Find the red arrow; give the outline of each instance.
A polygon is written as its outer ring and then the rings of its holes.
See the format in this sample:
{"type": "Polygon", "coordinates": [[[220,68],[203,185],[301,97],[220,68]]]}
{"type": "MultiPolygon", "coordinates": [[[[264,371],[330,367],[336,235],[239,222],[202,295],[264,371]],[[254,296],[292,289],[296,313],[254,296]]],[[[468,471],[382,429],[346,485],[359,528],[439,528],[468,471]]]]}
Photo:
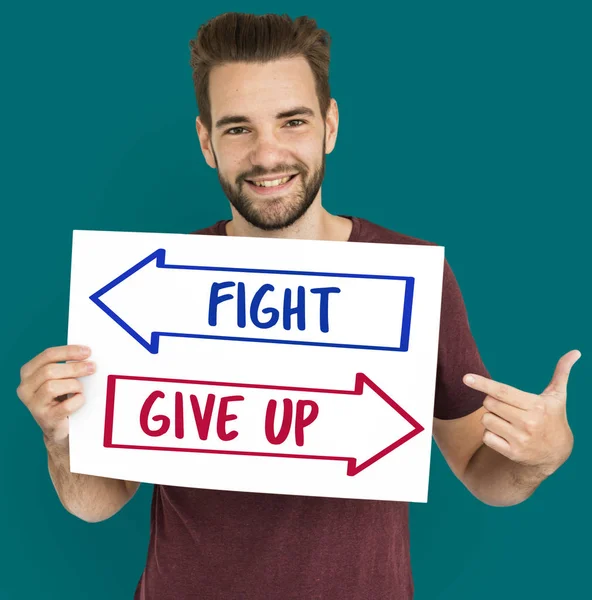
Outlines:
{"type": "MultiPolygon", "coordinates": [[[[108,375],[104,447],[272,457],[346,461],[348,476],[356,475],[423,431],[423,427],[368,377],[362,373],[357,373],[353,390],[343,390],[222,382],[141,377],[121,375],[108,375]],[[178,406],[173,397],[180,391],[185,398],[191,393],[202,402],[210,394],[228,397],[231,388],[233,397],[249,400],[247,409],[244,402],[235,402],[229,410],[238,415],[224,426],[238,431],[239,435],[230,441],[206,439],[207,448],[193,446],[204,443],[194,432],[192,440],[178,435],[179,429],[171,427],[161,437],[148,437],[140,430],[136,416],[140,414],[140,407],[155,385],[161,390],[164,403],[170,416],[173,403],[178,406]],[[307,398],[308,403],[319,403],[318,419],[305,429],[305,441],[300,448],[290,440],[281,445],[290,447],[291,452],[276,452],[277,446],[253,433],[252,422],[263,432],[265,421],[265,411],[271,398],[277,397],[279,392],[297,392],[296,399],[307,398]],[[341,446],[341,455],[334,455],[327,447],[341,446]],[[251,446],[262,446],[257,451],[240,449],[246,443],[251,446]],[[385,436],[395,437],[395,441],[384,442],[385,436]],[[368,452],[368,444],[381,445],[368,452]],[[250,420],[249,431],[245,431],[244,424],[250,420]],[[176,438],[172,432],[173,428],[178,433],[176,438]],[[145,445],[148,438],[151,445],[145,445]],[[367,422],[364,431],[364,418],[367,422]]],[[[164,419],[172,421],[169,417],[160,415],[156,418],[162,423],[164,419]]],[[[188,430],[188,417],[184,417],[184,431],[188,430]]],[[[204,406],[198,409],[204,415],[204,406]]],[[[283,404],[279,399],[278,408],[283,404]]]]}

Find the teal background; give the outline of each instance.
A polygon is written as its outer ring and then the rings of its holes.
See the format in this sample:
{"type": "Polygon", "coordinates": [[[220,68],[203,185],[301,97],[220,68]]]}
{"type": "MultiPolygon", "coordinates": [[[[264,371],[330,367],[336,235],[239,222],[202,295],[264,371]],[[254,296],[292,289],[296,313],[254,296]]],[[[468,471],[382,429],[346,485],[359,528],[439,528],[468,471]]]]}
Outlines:
{"type": "Polygon", "coordinates": [[[575,347],[584,354],[573,369],[568,390],[568,415],[576,439],[570,460],[525,503],[511,508],[492,508],[479,502],[455,479],[434,445],[429,503],[411,505],[412,560],[417,599],[580,598],[589,592],[590,356],[590,321],[591,81],[591,11],[589,2],[426,2],[350,5],[334,2],[219,2],[207,9],[197,1],[97,3],[33,1],[3,9],[0,41],[2,57],[2,128],[1,223],[3,335],[0,360],[4,429],[0,441],[0,599],[131,599],[145,562],[152,486],[143,484],[131,503],[110,520],[96,525],[79,521],[62,508],[50,480],[40,430],[15,394],[21,365],[48,346],[66,344],[72,229],[93,229],[187,233],[231,215],[214,172],[203,162],[194,128],[196,111],[187,46],[201,22],[228,10],[312,15],[333,37],[331,83],[342,117],[336,150],[328,158],[323,197],[329,211],[362,216],[401,232],[442,244],[463,292],[473,333],[493,378],[535,393],[545,388],[561,355],[575,347]]]}

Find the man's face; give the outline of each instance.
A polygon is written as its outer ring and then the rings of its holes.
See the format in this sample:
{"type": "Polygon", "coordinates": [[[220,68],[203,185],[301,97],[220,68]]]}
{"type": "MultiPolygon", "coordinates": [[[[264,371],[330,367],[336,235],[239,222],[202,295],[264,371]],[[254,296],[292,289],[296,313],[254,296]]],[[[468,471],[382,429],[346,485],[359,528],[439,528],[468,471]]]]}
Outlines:
{"type": "Polygon", "coordinates": [[[325,171],[325,154],[334,146],[333,123],[336,118],[336,106],[330,109],[330,136],[321,114],[312,71],[303,56],[261,64],[234,63],[214,68],[210,74],[210,100],[212,115],[212,131],[207,133],[198,119],[197,125],[202,149],[209,165],[216,168],[223,191],[238,213],[253,226],[268,231],[282,229],[297,221],[318,197],[325,171]]]}

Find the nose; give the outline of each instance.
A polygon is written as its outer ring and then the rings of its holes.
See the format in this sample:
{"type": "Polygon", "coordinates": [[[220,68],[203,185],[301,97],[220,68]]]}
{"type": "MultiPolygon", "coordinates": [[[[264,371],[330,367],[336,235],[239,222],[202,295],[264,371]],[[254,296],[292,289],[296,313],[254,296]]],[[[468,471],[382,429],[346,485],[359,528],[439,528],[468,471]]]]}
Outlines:
{"type": "Polygon", "coordinates": [[[273,131],[264,131],[259,133],[253,143],[249,158],[252,164],[271,169],[280,163],[285,162],[286,156],[286,150],[282,143],[278,140],[273,131]]]}

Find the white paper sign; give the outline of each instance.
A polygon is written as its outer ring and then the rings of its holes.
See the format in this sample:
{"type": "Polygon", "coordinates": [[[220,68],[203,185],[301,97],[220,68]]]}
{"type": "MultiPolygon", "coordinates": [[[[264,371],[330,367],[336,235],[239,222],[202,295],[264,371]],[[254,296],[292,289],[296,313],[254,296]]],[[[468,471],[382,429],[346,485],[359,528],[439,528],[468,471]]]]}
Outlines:
{"type": "Polygon", "coordinates": [[[419,502],[427,501],[444,255],[444,247],[308,240],[75,230],[73,236],[68,343],[89,345],[98,370],[82,380],[87,403],[70,418],[70,462],[72,472],[136,481],[197,488],[300,495],[419,502]]]}

